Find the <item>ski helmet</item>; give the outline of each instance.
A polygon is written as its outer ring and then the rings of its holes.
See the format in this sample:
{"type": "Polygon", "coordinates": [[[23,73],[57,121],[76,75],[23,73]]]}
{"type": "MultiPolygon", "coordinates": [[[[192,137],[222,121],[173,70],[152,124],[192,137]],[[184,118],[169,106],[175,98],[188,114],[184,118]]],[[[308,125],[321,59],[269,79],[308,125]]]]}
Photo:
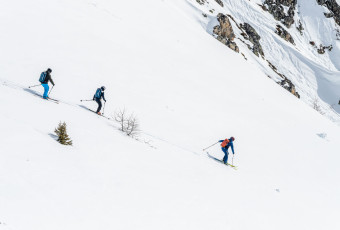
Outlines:
{"type": "Polygon", "coordinates": [[[229,138],[233,141],[236,139],[233,137],[229,138]]]}
{"type": "Polygon", "coordinates": [[[53,71],[49,68],[48,67],[47,72],[51,73],[53,71]]]}
{"type": "Polygon", "coordinates": [[[101,88],[104,92],[106,88],[107,87],[103,86],[101,88]]]}

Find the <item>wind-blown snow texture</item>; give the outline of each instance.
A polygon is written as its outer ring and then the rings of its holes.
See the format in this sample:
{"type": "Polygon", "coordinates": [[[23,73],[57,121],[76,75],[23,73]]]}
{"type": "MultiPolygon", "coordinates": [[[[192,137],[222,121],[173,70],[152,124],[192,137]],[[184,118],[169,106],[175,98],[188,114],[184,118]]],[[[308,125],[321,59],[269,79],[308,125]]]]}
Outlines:
{"type": "MultiPolygon", "coordinates": [[[[340,214],[339,150],[340,128],[269,79],[256,62],[247,61],[212,38],[197,20],[199,14],[196,8],[182,0],[122,1],[103,0],[93,1],[74,0],[28,1],[5,1],[0,8],[0,64],[0,126],[0,230],[152,229],[338,229],[340,225],[337,219],[340,214]],[[108,116],[118,109],[123,107],[136,114],[140,121],[142,131],[138,141],[121,134],[114,122],[89,112],[83,106],[96,109],[96,102],[79,103],[79,99],[91,99],[97,87],[105,84],[107,101],[105,111],[108,116]],[[211,160],[201,149],[231,135],[236,136],[234,164],[238,166],[237,171],[211,160]],[[26,86],[38,84],[39,73],[48,67],[53,68],[52,77],[56,84],[50,96],[61,100],[60,104],[51,103],[33,95],[26,86]],[[72,147],[59,145],[53,137],[53,131],[60,121],[66,121],[68,132],[74,143],[72,147]]],[[[218,159],[224,157],[217,144],[208,151],[218,159]]],[[[42,94],[42,86],[32,89],[42,94]]]]}

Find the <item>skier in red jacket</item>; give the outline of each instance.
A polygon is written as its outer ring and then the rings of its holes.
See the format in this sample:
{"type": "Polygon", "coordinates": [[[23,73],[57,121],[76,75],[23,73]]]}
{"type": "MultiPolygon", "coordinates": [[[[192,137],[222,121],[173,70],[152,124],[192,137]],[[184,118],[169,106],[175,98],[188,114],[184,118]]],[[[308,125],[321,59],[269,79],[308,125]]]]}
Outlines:
{"type": "Polygon", "coordinates": [[[221,142],[221,148],[225,155],[223,159],[223,163],[226,164],[227,164],[228,160],[228,153],[229,155],[228,150],[230,146],[232,150],[233,155],[234,153],[234,148],[233,143],[235,139],[234,137],[230,137],[228,140],[228,138],[224,140],[220,140],[219,142],[221,142]]]}

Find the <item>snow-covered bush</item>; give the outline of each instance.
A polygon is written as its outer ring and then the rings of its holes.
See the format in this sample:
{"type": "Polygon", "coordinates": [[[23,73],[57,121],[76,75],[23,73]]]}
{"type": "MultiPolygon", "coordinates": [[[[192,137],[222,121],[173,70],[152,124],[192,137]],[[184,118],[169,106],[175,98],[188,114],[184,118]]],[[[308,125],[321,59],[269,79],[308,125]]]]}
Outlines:
{"type": "Polygon", "coordinates": [[[120,126],[120,130],[125,133],[129,136],[133,137],[138,135],[139,130],[139,123],[137,117],[133,114],[128,114],[125,108],[115,112],[113,118],[116,122],[118,122],[120,126]]]}
{"type": "Polygon", "coordinates": [[[55,132],[58,137],[57,141],[62,144],[65,145],[72,145],[72,141],[68,135],[67,133],[66,124],[65,122],[61,123],[61,121],[58,126],[55,130],[54,132],[55,132]]]}
{"type": "Polygon", "coordinates": [[[317,99],[319,98],[315,98],[313,102],[313,108],[321,114],[323,114],[320,104],[319,100],[317,99]]]}

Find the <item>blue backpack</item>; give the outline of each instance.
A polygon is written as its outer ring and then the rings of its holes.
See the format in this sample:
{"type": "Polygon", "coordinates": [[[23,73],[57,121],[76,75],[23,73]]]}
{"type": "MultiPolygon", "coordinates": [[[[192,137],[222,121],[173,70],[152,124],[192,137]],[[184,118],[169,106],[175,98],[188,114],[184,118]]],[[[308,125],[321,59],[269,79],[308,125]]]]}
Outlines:
{"type": "Polygon", "coordinates": [[[39,82],[43,83],[45,80],[47,75],[46,72],[42,72],[39,79],[39,82]]]}
{"type": "Polygon", "coordinates": [[[101,98],[102,94],[102,90],[99,88],[98,88],[95,94],[95,97],[99,99],[101,98]]]}

